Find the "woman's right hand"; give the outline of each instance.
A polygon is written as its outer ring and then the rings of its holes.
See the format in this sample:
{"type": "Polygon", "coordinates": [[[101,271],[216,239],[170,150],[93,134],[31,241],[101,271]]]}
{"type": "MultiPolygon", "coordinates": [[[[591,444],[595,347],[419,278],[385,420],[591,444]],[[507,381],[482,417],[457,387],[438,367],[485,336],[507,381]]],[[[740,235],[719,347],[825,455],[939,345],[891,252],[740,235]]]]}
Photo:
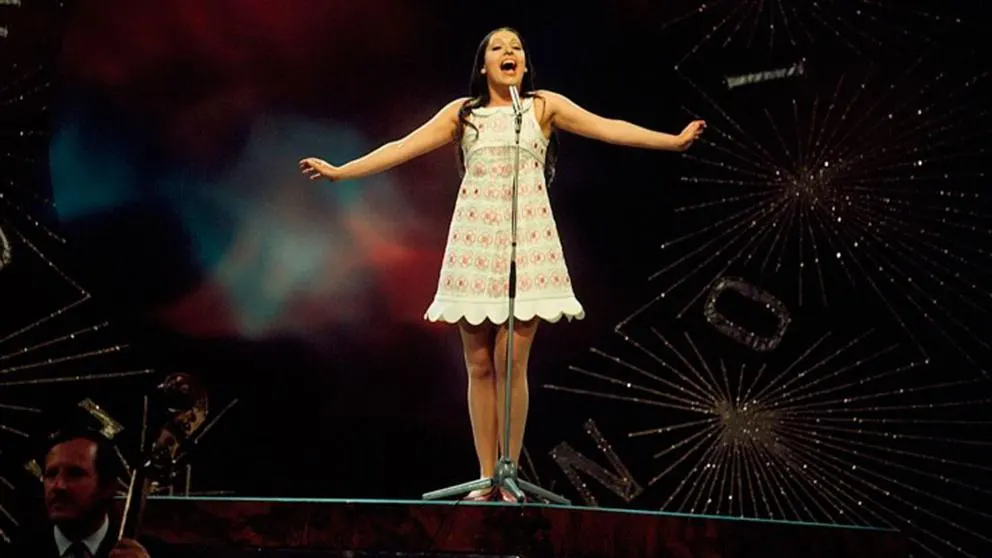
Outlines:
{"type": "Polygon", "coordinates": [[[334,166],[319,158],[307,158],[300,161],[299,164],[302,173],[311,180],[317,180],[324,178],[335,182],[341,178],[340,168],[334,166]]]}

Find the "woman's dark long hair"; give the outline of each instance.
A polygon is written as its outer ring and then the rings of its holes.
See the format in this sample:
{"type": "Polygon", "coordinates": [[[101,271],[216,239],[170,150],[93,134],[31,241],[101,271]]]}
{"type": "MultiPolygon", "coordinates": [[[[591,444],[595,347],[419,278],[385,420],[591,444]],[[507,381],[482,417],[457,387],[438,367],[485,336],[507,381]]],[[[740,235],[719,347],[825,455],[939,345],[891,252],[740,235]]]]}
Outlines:
{"type": "MultiPolygon", "coordinates": [[[[515,34],[520,41],[525,53],[527,53],[526,43],[520,33],[511,28],[501,27],[490,32],[485,36],[479,45],[474,59],[470,83],[470,98],[461,107],[458,114],[460,124],[457,129],[455,141],[459,164],[460,175],[464,177],[465,167],[464,154],[461,147],[461,143],[466,127],[471,127],[477,132],[479,131],[468,119],[472,111],[477,108],[486,107],[490,101],[490,96],[486,76],[480,72],[485,62],[485,54],[490,40],[495,33],[505,31],[515,34]]],[[[559,144],[557,135],[553,130],[546,154],[544,170],[546,184],[550,185],[554,177],[559,144]]],[[[529,55],[526,66],[527,72],[523,75],[520,90],[521,97],[535,97],[534,81],[535,69],[529,55]]]]}

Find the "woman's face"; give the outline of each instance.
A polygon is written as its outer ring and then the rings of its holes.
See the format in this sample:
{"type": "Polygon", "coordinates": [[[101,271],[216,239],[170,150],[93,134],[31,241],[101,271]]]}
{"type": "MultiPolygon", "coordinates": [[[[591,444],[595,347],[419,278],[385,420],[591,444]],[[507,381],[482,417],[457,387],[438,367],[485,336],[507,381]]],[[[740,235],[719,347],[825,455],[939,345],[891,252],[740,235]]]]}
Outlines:
{"type": "Polygon", "coordinates": [[[517,35],[510,31],[500,30],[491,36],[486,49],[484,66],[481,70],[486,74],[489,85],[507,87],[511,85],[519,86],[526,71],[526,55],[523,49],[522,43],[517,35]]]}

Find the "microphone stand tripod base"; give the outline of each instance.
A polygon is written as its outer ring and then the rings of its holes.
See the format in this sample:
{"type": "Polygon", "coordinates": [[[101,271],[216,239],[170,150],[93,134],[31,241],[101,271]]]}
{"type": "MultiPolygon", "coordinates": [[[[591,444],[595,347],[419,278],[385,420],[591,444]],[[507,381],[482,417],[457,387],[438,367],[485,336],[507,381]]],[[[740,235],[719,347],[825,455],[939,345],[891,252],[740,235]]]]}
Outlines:
{"type": "Polygon", "coordinates": [[[497,465],[494,475],[490,477],[468,482],[423,494],[423,500],[436,500],[470,493],[472,491],[489,489],[501,491],[501,496],[509,493],[517,503],[524,503],[528,494],[535,498],[556,504],[565,505],[572,504],[569,500],[532,483],[517,478],[517,468],[515,463],[507,458],[501,458],[497,465]]]}

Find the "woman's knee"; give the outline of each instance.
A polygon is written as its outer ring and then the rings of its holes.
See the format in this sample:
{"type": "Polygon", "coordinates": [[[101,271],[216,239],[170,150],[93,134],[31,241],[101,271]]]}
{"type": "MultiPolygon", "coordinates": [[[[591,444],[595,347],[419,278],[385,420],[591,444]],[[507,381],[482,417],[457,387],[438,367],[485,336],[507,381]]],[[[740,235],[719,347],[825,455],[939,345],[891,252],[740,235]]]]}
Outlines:
{"type": "Polygon", "coordinates": [[[492,359],[480,356],[468,357],[467,355],[466,362],[467,371],[470,378],[477,379],[489,379],[493,378],[495,371],[492,359]]]}
{"type": "Polygon", "coordinates": [[[529,361],[529,353],[522,351],[520,352],[514,351],[515,353],[512,363],[514,378],[525,378],[529,361]]]}
{"type": "Polygon", "coordinates": [[[460,327],[467,371],[471,378],[483,378],[492,377],[494,369],[493,362],[493,355],[490,341],[491,337],[491,327],[484,324],[475,326],[463,322],[460,327]]]}
{"type": "MultiPolygon", "coordinates": [[[[526,352],[520,352],[514,351],[517,357],[512,360],[511,381],[514,385],[526,382],[528,367],[528,356],[526,352]]],[[[503,383],[505,380],[506,368],[494,370],[498,382],[503,383]]],[[[505,367],[505,361],[501,361],[499,365],[505,367]]]]}

